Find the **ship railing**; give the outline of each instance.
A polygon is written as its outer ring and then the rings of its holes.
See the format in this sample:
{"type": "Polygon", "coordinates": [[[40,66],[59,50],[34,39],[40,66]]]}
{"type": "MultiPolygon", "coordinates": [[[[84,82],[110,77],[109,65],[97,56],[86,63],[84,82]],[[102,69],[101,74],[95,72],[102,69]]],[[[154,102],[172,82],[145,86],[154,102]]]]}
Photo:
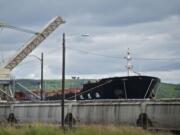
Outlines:
{"type": "Polygon", "coordinates": [[[98,88],[108,84],[112,82],[112,80],[109,80],[95,87],[89,89],[85,91],[79,93],[74,96],[72,96],[68,98],[66,98],[66,100],[73,99],[76,97],[88,92],[92,91],[98,88]]]}

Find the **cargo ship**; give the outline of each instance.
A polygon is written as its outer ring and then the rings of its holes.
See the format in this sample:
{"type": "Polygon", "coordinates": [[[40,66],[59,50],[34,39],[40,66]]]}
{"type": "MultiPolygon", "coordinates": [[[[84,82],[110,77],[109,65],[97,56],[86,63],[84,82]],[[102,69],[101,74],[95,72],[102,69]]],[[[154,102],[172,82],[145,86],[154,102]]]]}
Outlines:
{"type": "MultiPolygon", "coordinates": [[[[130,55],[130,50],[128,49],[127,55],[128,56],[124,57],[127,61],[127,67],[126,65],[127,71],[127,76],[122,77],[118,77],[104,78],[99,80],[95,82],[90,82],[90,81],[84,84],[83,85],[82,89],[77,93],[69,93],[65,94],[65,99],[70,100],[85,100],[104,99],[150,99],[154,99],[156,96],[157,90],[159,89],[160,79],[156,77],[148,76],[144,76],[134,71],[133,70],[133,66],[131,63],[132,58],[130,55]],[[132,72],[138,75],[135,75],[131,76],[130,73],[132,72]]],[[[52,100],[61,99],[62,95],[61,94],[55,96],[47,97],[48,100],[52,100]]]]}

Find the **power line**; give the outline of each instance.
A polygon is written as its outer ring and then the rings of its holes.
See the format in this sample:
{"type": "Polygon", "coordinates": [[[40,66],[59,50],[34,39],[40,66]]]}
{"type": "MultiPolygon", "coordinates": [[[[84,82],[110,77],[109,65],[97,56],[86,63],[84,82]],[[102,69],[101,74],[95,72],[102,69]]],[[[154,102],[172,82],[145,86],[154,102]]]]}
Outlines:
{"type": "Polygon", "coordinates": [[[8,28],[16,30],[27,33],[33,34],[37,34],[39,33],[31,30],[18,27],[13,26],[5,23],[1,23],[0,21],[0,28],[8,28]]]}
{"type": "Polygon", "coordinates": [[[111,58],[115,58],[118,59],[116,58],[121,59],[124,57],[113,56],[105,55],[94,52],[87,51],[79,49],[75,49],[70,47],[65,47],[68,49],[77,51],[82,53],[94,55],[99,56],[111,58]]]}
{"type": "Polygon", "coordinates": [[[179,61],[180,59],[180,58],[134,58],[134,60],[152,60],[157,61],[155,60],[159,61],[163,60],[167,61],[166,60],[168,61],[171,60],[175,60],[179,61]]]}
{"type": "MultiPolygon", "coordinates": [[[[75,48],[67,47],[65,48],[76,51],[83,53],[88,54],[99,56],[110,58],[121,59],[121,60],[125,58],[123,57],[113,56],[101,54],[94,52],[92,52],[88,51],[75,48]]],[[[135,57],[132,59],[137,60],[145,60],[158,61],[162,61],[160,60],[167,61],[174,60],[179,61],[180,59],[180,58],[146,58],[136,57],[138,58],[135,57]]]]}

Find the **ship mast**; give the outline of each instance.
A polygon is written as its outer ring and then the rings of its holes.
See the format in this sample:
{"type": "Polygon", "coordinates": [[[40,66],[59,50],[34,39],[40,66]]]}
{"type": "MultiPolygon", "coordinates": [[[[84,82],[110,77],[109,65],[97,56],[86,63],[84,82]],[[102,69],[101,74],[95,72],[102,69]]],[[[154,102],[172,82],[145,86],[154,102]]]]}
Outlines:
{"type": "Polygon", "coordinates": [[[128,47],[127,56],[123,57],[127,60],[127,66],[126,64],[127,72],[128,77],[129,75],[131,70],[132,71],[133,70],[133,66],[131,62],[132,58],[130,54],[130,49],[128,47]]]}

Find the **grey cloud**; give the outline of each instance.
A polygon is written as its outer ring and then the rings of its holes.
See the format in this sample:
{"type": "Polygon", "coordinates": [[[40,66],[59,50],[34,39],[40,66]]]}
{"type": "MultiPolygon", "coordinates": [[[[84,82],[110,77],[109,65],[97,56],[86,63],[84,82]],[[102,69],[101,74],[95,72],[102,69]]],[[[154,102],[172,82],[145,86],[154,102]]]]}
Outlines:
{"type": "Polygon", "coordinates": [[[175,15],[180,13],[180,8],[179,10],[180,2],[177,0],[173,0],[170,2],[167,0],[159,0],[155,2],[140,0],[129,1],[115,0],[107,1],[109,0],[85,0],[87,1],[81,0],[75,1],[73,2],[68,0],[64,1],[52,0],[52,2],[39,0],[35,1],[27,1],[19,0],[12,4],[11,5],[12,1],[7,1],[5,2],[1,0],[0,2],[1,8],[1,13],[0,18],[12,22],[18,22],[14,24],[18,24],[25,23],[31,25],[31,23],[38,25],[39,22],[43,23],[50,19],[53,16],[59,15],[60,16],[65,16],[63,17],[72,23],[69,24],[84,25],[100,25],[98,26],[107,25],[116,26],[123,25],[127,25],[131,24],[144,22],[153,21],[168,17],[168,16],[175,15]]]}
{"type": "MultiPolygon", "coordinates": [[[[85,0],[78,0],[73,2],[69,0],[50,0],[52,1],[36,0],[26,1],[20,0],[13,2],[9,0],[4,1],[0,0],[0,20],[5,21],[13,25],[32,29],[37,31],[43,27],[53,16],[61,16],[67,22],[61,26],[36,49],[31,53],[39,56],[43,51],[45,58],[46,76],[55,77],[61,72],[61,56],[62,32],[66,32],[66,45],[71,48],[85,50],[85,53],[75,50],[67,49],[67,59],[66,63],[67,68],[66,72],[68,75],[75,74],[105,74],[119,72],[125,72],[125,62],[122,57],[126,55],[127,48],[131,49],[133,57],[150,58],[166,57],[167,58],[180,57],[179,46],[180,41],[179,39],[180,31],[179,27],[180,19],[180,0],[159,0],[155,1],[141,0],[126,1],[122,0],[85,0]],[[101,56],[93,55],[87,51],[97,53],[103,55],[118,57],[121,57],[116,59],[101,56]],[[78,37],[78,33],[90,33],[90,37],[86,38],[78,37]],[[71,34],[77,35],[72,38],[71,34]]],[[[153,61],[139,61],[134,59],[133,62],[135,70],[145,72],[160,71],[171,70],[175,72],[180,68],[178,61],[159,62],[153,61]]],[[[16,32],[12,32],[8,33],[0,33],[0,47],[3,47],[7,54],[9,55],[13,53],[25,42],[30,38],[28,34],[26,37],[24,33],[14,34],[16,32]]],[[[24,66],[19,65],[12,71],[19,77],[39,77],[39,71],[28,68],[29,64],[24,64],[24,66]],[[18,71],[24,71],[19,73],[18,71]]],[[[36,69],[39,69],[39,63],[32,63],[30,65],[36,69]]],[[[164,78],[168,81],[168,76],[164,78]]],[[[31,60],[28,57],[27,60],[31,60]]],[[[22,62],[25,63],[26,60],[22,62]]]]}

